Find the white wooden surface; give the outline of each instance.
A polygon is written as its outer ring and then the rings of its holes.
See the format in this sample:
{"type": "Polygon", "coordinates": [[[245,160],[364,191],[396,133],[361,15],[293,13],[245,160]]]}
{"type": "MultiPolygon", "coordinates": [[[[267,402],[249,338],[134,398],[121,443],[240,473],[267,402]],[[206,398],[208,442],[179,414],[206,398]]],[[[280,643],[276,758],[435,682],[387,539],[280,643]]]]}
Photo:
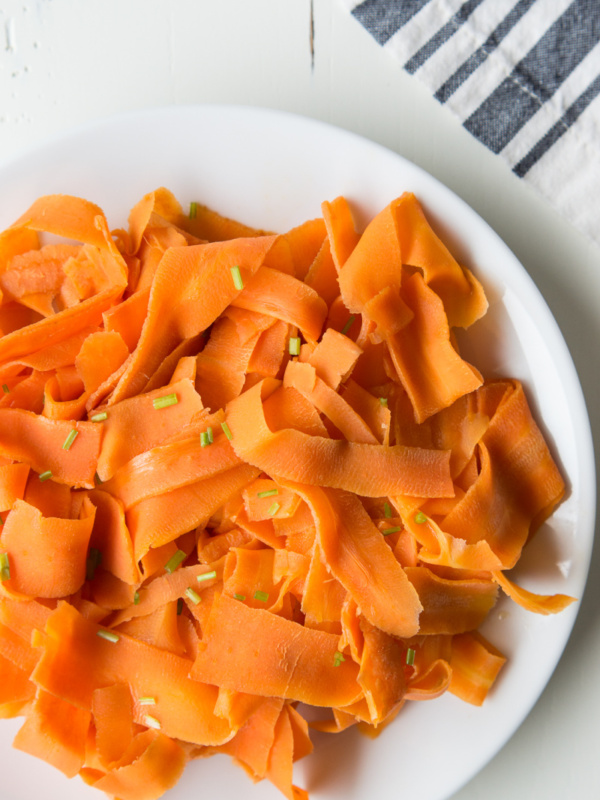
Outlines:
{"type": "MultiPolygon", "coordinates": [[[[540,288],[562,329],[580,375],[598,447],[600,427],[599,371],[600,313],[600,251],[572,229],[473,138],[353,20],[338,0],[313,0],[314,56],[310,44],[311,0],[52,0],[0,0],[0,162],[73,126],[125,110],[182,103],[235,103],[283,109],[325,120],[379,142],[425,168],[475,208],[511,247],[540,288]]],[[[589,799],[600,797],[600,683],[597,678],[600,661],[600,619],[598,615],[600,556],[596,552],[578,620],[566,652],[544,694],[516,735],[481,773],[454,796],[453,800],[503,800],[507,797],[530,800],[589,799]]]]}

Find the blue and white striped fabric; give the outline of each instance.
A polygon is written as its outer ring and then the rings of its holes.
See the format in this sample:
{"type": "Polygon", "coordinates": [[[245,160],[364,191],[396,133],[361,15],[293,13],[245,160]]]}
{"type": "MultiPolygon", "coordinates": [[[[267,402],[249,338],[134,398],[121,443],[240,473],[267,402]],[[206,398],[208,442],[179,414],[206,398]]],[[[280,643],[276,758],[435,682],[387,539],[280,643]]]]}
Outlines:
{"type": "Polygon", "coordinates": [[[506,161],[515,174],[529,181],[572,223],[600,244],[600,0],[345,0],[352,14],[383,47],[399,58],[405,70],[423,80],[438,100],[453,110],[468,131],[506,161]]]}

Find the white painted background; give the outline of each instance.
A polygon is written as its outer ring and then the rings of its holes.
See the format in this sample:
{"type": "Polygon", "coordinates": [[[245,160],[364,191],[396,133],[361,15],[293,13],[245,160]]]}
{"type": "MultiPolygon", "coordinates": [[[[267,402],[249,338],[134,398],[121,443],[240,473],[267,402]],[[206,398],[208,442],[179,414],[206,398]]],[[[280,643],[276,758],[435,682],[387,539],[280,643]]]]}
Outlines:
{"type": "MultiPolygon", "coordinates": [[[[369,37],[345,10],[341,0],[314,0],[314,64],[310,48],[310,0],[45,0],[0,0],[0,163],[74,126],[124,110],[185,103],[235,103],[283,109],[330,122],[379,142],[425,168],[473,206],[506,241],[539,286],[562,329],[580,375],[596,437],[600,429],[599,371],[600,325],[600,250],[574,231],[476,141],[369,37]]],[[[482,772],[454,796],[452,800],[594,800],[600,796],[600,586],[600,557],[596,552],[577,623],[564,656],[544,694],[516,735],[482,772]]]]}

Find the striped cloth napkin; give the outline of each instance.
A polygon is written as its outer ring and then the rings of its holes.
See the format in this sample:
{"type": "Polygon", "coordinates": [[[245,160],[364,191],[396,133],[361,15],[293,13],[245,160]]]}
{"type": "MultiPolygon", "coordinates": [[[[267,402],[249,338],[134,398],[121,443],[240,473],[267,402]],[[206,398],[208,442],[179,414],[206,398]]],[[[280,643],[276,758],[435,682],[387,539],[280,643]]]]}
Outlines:
{"type": "Polygon", "coordinates": [[[439,101],[451,108],[469,132],[506,161],[515,174],[529,182],[564,216],[600,245],[600,0],[344,0],[353,15],[383,47],[398,58],[406,71],[422,79],[439,101]]]}

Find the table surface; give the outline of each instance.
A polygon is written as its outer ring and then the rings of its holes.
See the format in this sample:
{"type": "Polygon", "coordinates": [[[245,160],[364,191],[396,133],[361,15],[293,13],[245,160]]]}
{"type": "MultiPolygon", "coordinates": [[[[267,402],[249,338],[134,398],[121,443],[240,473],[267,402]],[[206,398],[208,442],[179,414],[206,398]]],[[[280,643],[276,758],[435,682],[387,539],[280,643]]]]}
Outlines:
{"type": "MultiPolygon", "coordinates": [[[[405,74],[392,56],[380,48],[348,13],[340,0],[205,0],[89,0],[2,0],[0,7],[0,161],[76,125],[127,110],[176,104],[219,103],[252,105],[285,110],[326,121],[376,141],[423,167],[471,205],[508,244],[537,284],[558,321],[571,352],[582,383],[597,447],[600,424],[598,344],[600,340],[600,250],[564,221],[497,158],[471,137],[416,79],[405,74]]],[[[569,645],[551,681],[526,721],[503,749],[453,800],[504,800],[505,796],[535,800],[600,797],[600,724],[600,682],[596,681],[600,654],[600,619],[598,615],[600,554],[594,553],[588,585],[569,645]]]]}

